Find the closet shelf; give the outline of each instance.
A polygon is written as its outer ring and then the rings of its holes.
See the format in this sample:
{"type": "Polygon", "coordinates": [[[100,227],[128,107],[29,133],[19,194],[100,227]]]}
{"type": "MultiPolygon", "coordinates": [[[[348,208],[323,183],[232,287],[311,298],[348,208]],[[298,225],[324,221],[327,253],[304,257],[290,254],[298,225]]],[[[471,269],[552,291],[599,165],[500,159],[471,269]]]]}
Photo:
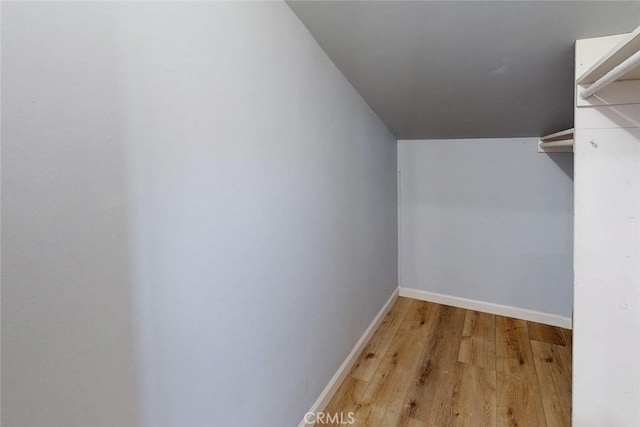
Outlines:
{"type": "Polygon", "coordinates": [[[592,95],[614,81],[631,80],[640,79],[640,27],[638,27],[614,48],[605,55],[577,79],[576,83],[579,85],[588,86],[579,92],[581,98],[585,99],[592,95]]]}
{"type": "Polygon", "coordinates": [[[574,140],[574,129],[573,128],[558,132],[541,137],[538,146],[538,152],[543,153],[568,152],[573,152],[574,140]]]}

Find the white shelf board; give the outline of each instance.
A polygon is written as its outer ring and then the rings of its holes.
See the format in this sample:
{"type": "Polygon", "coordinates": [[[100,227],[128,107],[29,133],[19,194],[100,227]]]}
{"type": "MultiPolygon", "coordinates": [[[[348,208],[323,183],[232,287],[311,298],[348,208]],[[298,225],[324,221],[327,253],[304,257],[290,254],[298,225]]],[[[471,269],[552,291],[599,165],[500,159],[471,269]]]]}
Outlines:
{"type": "Polygon", "coordinates": [[[558,132],[541,137],[538,146],[538,153],[573,152],[574,138],[574,128],[569,129],[558,132]]]}
{"type": "MultiPolygon", "coordinates": [[[[588,85],[598,80],[634,54],[640,50],[640,27],[638,27],[606,54],[588,69],[577,79],[576,83],[582,85],[588,85]]],[[[628,71],[617,80],[631,80],[640,79],[640,67],[628,71]]]]}
{"type": "Polygon", "coordinates": [[[575,128],[572,128],[565,130],[554,133],[542,137],[539,139],[543,142],[547,142],[556,141],[560,140],[573,139],[574,129],[575,128]]]}

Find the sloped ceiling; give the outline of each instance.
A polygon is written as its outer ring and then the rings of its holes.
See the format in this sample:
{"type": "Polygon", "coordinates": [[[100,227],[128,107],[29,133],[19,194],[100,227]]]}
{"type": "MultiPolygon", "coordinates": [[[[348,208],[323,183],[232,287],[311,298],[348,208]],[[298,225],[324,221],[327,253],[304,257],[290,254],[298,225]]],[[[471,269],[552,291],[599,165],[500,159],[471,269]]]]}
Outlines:
{"type": "Polygon", "coordinates": [[[640,2],[610,2],[575,1],[563,2],[533,1],[488,2],[378,1],[288,1],[289,5],[342,72],[398,139],[463,138],[539,136],[573,126],[574,41],[578,39],[630,32],[640,24],[640,2]]]}

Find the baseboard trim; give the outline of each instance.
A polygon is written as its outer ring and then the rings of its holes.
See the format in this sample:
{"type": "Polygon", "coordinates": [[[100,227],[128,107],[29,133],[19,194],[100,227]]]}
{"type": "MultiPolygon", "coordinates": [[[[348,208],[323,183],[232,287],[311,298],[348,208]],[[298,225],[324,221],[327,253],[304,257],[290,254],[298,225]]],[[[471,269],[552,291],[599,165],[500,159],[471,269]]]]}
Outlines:
{"type": "Polygon", "coordinates": [[[497,304],[437,293],[409,288],[399,287],[399,296],[405,297],[467,309],[524,320],[560,327],[568,329],[572,329],[572,319],[567,317],[531,310],[516,307],[497,304]]]}
{"type": "MultiPolygon", "coordinates": [[[[339,387],[357,360],[358,357],[365,347],[395,301],[398,296],[399,290],[397,287],[387,301],[370,324],[356,343],[346,358],[307,413],[312,412],[316,413],[324,410],[339,387]]],[[[314,423],[307,423],[303,418],[298,427],[309,427],[314,425],[314,423]]]]}

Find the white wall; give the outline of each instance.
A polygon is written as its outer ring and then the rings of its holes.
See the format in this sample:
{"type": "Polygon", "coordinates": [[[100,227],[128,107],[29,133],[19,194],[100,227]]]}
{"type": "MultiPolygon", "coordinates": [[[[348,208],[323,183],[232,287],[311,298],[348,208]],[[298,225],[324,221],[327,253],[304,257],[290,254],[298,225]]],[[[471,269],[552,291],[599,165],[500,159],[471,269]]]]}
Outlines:
{"type": "Polygon", "coordinates": [[[572,310],[572,245],[573,197],[572,176],[573,160],[570,154],[538,154],[536,146],[538,140],[530,138],[512,139],[416,140],[399,141],[398,166],[400,173],[400,285],[404,287],[568,317],[572,310]]]}
{"type": "Polygon", "coordinates": [[[391,134],[347,82],[284,3],[132,3],[4,3],[2,14],[2,363],[2,424],[9,426],[204,426],[296,425],[397,285],[396,184],[396,147],[391,134]]]}
{"type": "MultiPolygon", "coordinates": [[[[640,321],[640,81],[615,82],[584,102],[580,100],[575,110],[575,296],[573,376],[573,422],[575,426],[595,427],[599,426],[634,427],[640,425],[640,321]],[[591,102],[602,106],[588,106],[591,102]]],[[[611,37],[579,40],[576,44],[576,77],[581,75],[604,54],[621,42],[623,37],[611,37]]]]}

